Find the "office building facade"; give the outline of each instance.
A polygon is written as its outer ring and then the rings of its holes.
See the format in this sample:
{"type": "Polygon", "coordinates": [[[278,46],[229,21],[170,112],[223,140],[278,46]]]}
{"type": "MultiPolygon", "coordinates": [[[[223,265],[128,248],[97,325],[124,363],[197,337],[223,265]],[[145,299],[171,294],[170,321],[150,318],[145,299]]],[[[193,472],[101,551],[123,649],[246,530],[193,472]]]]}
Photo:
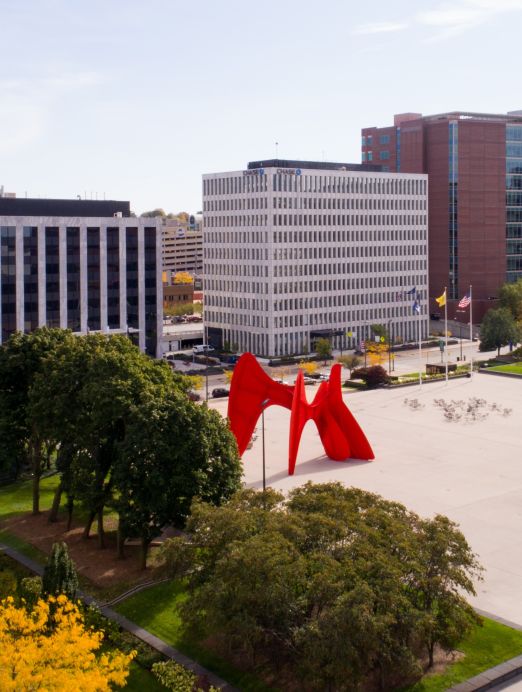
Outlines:
{"type": "Polygon", "coordinates": [[[162,232],[162,258],[163,270],[173,276],[178,272],[187,272],[196,277],[200,277],[203,269],[203,244],[202,221],[201,215],[190,215],[187,220],[175,219],[165,219],[162,232]]]}
{"type": "Polygon", "coordinates": [[[427,179],[426,175],[392,174],[378,171],[378,167],[344,164],[272,160],[249,163],[247,170],[203,175],[205,323],[210,343],[236,345],[240,351],[250,351],[261,356],[279,356],[311,352],[317,338],[328,337],[336,348],[352,348],[371,337],[371,324],[384,324],[395,339],[416,340],[419,324],[423,335],[427,334],[427,179]],[[414,287],[418,293],[421,316],[414,314],[412,308],[415,296],[406,294],[414,287]]]}
{"type": "Polygon", "coordinates": [[[144,351],[154,357],[159,356],[162,325],[161,225],[156,219],[130,219],[128,203],[78,200],[48,200],[0,199],[0,342],[4,342],[15,331],[29,332],[41,326],[68,328],[80,335],[88,332],[125,333],[144,351]],[[100,213],[104,216],[92,216],[93,212],[100,213]]]}
{"type": "Polygon", "coordinates": [[[436,308],[434,298],[442,293],[444,286],[448,288],[448,311],[453,317],[459,300],[473,285],[474,317],[479,319],[494,303],[501,285],[522,278],[522,111],[515,111],[505,115],[453,112],[430,116],[412,113],[395,116],[393,127],[363,128],[362,133],[362,160],[380,163],[391,171],[429,174],[429,219],[430,293],[432,310],[436,308]]]}

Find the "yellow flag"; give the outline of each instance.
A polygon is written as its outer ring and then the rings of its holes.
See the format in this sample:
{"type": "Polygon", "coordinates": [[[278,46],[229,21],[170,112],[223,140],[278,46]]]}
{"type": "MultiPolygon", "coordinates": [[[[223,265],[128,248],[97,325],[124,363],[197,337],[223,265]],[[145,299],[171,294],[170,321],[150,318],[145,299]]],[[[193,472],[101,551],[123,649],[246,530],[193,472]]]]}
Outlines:
{"type": "Polygon", "coordinates": [[[435,299],[438,304],[439,307],[441,307],[445,306],[446,302],[446,289],[441,296],[435,299]]]}

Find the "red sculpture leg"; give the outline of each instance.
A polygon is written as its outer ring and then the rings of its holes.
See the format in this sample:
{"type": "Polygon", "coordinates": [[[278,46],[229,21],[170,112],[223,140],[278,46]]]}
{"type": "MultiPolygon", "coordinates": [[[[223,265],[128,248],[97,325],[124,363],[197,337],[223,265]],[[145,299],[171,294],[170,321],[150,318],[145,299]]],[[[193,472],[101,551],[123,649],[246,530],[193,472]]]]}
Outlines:
{"type": "Polygon", "coordinates": [[[303,372],[299,372],[294,387],[274,381],[263,371],[252,354],[246,353],[238,360],[232,381],[228,406],[228,415],[231,429],[236,437],[240,454],[244,453],[250,440],[257,421],[262,411],[270,405],[277,404],[291,410],[289,437],[289,475],[293,475],[303,428],[308,420],[313,419],[317,426],[327,456],[335,460],[344,460],[350,458],[369,460],[375,458],[372,449],[365,435],[343,400],[341,386],[341,365],[333,365],[329,381],[321,384],[311,405],[307,402],[304,387],[303,372]]]}
{"type": "Polygon", "coordinates": [[[291,410],[292,400],[293,387],[276,382],[265,373],[253,355],[249,353],[244,353],[236,364],[230,390],[228,405],[228,416],[231,429],[236,438],[240,455],[246,450],[261,412],[270,405],[277,404],[291,410]]]}

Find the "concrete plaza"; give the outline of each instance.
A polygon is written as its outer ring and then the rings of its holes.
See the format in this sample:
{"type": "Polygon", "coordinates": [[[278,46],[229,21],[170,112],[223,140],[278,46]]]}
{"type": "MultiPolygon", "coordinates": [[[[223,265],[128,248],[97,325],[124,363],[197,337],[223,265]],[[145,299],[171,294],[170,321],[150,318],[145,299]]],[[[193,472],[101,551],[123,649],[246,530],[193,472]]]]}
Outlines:
{"type": "MultiPolygon", "coordinates": [[[[290,412],[280,407],[269,407],[265,413],[265,452],[267,485],[286,491],[309,480],[316,482],[338,481],[377,493],[388,499],[397,500],[424,517],[442,513],[457,522],[485,568],[484,581],[477,584],[477,597],[472,600],[476,607],[522,625],[522,381],[485,374],[475,374],[473,378],[394,389],[344,393],[344,399],[365,432],[375,452],[375,460],[371,462],[352,461],[336,462],[326,458],[314,422],[309,422],[303,432],[295,474],[292,478],[287,475],[288,437],[290,412]],[[508,416],[488,409],[487,419],[473,422],[447,422],[441,409],[434,405],[434,399],[466,400],[475,396],[513,411],[508,416]],[[420,405],[416,410],[403,402],[417,398],[420,405]]],[[[262,446],[261,423],[259,418],[255,443],[243,456],[246,486],[260,488],[262,483],[262,446]]],[[[209,404],[226,415],[227,400],[214,400],[209,404]]],[[[310,386],[307,390],[308,400],[312,399],[318,387],[310,386]]]]}

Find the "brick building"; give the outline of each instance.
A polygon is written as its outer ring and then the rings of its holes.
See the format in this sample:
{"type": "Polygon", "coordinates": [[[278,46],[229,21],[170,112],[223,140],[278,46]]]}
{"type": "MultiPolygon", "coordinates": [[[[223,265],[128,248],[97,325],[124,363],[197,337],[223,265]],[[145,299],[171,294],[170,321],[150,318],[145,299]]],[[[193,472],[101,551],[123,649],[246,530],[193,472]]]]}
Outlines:
{"type": "Polygon", "coordinates": [[[429,179],[429,291],[432,311],[437,309],[434,298],[442,293],[445,285],[448,289],[448,312],[452,316],[459,300],[473,284],[474,314],[479,320],[492,305],[502,283],[522,278],[522,111],[514,111],[505,115],[455,112],[426,116],[416,113],[407,113],[395,116],[393,126],[363,128],[362,133],[362,161],[381,164],[389,171],[408,173],[428,173],[429,179]]]}

